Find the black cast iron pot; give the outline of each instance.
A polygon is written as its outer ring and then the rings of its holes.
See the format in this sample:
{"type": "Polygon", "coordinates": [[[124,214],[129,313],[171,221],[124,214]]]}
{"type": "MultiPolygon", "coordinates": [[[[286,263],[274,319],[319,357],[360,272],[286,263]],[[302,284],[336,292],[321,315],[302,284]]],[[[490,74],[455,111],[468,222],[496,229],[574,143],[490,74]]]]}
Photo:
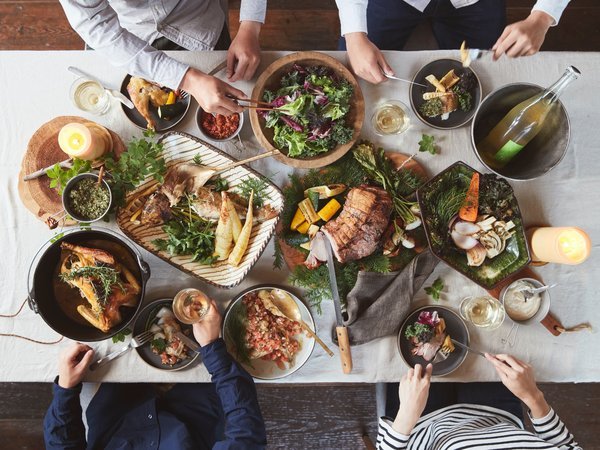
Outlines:
{"type": "Polygon", "coordinates": [[[28,276],[28,305],[34,312],[38,313],[49,326],[58,333],[72,340],[91,342],[107,339],[117,334],[126,328],[136,316],[141,307],[145,292],[146,284],[150,276],[150,270],[148,264],[142,260],[141,255],[134,246],[121,236],[108,229],[96,228],[92,229],[75,229],[67,231],[49,241],[38,251],[31,264],[28,276]],[[136,307],[121,307],[123,321],[105,333],[89,324],[85,324],[80,320],[75,320],[63,311],[56,298],[53,280],[60,261],[61,245],[64,241],[74,244],[111,250],[115,250],[130,262],[128,266],[136,277],[141,287],[139,300],[136,307]]]}

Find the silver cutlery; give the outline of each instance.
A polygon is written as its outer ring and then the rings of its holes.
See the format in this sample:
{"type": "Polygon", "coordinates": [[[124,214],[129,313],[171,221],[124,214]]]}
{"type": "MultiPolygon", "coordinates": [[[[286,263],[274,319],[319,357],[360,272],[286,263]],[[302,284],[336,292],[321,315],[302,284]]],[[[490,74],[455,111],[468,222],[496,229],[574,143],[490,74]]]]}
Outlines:
{"type": "Polygon", "coordinates": [[[513,322],[511,328],[509,332],[505,337],[501,338],[501,343],[504,345],[509,345],[507,346],[512,347],[516,344],[516,339],[519,327],[519,323],[513,322]]]}
{"type": "Polygon", "coordinates": [[[149,331],[146,331],[134,337],[131,340],[128,344],[120,349],[105,356],[94,362],[90,366],[90,370],[93,371],[113,360],[125,353],[130,349],[137,348],[149,342],[153,338],[153,333],[149,331]]]}
{"type": "Polygon", "coordinates": [[[518,292],[522,292],[524,295],[525,301],[526,301],[533,297],[535,294],[543,292],[556,286],[557,286],[557,283],[552,283],[554,284],[538,287],[540,288],[528,288],[526,287],[519,290],[518,292]]]}
{"type": "Polygon", "coordinates": [[[174,336],[178,338],[187,348],[195,352],[199,352],[200,346],[199,344],[192,339],[187,336],[180,331],[174,334],[174,336]]]}
{"type": "Polygon", "coordinates": [[[468,351],[469,352],[479,355],[485,358],[485,354],[482,352],[475,350],[468,346],[452,338],[451,337],[451,341],[456,345],[468,351]]]}
{"type": "Polygon", "coordinates": [[[122,94],[119,90],[106,88],[98,79],[88,74],[73,66],[68,66],[67,70],[81,77],[83,77],[95,82],[101,85],[105,90],[107,92],[119,101],[130,109],[134,109],[134,104],[126,96],[122,94]]]}
{"type": "Polygon", "coordinates": [[[408,80],[404,79],[391,75],[387,74],[386,72],[382,71],[382,73],[386,78],[398,81],[401,81],[406,83],[413,84],[427,88],[428,87],[427,85],[408,80]]]}

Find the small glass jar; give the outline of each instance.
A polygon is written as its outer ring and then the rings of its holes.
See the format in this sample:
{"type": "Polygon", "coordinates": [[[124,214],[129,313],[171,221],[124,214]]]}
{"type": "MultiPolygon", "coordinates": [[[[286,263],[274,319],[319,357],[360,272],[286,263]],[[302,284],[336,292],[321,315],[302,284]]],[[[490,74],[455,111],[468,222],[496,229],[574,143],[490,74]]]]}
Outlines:
{"type": "Polygon", "coordinates": [[[376,107],[371,119],[371,122],[375,132],[380,136],[400,134],[407,130],[410,124],[410,119],[407,106],[397,100],[387,100],[380,104],[376,107]]]}

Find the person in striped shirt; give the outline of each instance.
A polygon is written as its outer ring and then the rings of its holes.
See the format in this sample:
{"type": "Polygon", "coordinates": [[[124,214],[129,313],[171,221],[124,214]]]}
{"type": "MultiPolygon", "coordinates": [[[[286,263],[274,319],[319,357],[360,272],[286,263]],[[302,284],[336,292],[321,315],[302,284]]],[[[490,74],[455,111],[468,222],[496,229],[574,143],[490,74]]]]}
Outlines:
{"type": "MultiPolygon", "coordinates": [[[[399,405],[395,419],[380,417],[376,448],[382,450],[394,450],[398,449],[419,450],[435,449],[440,450],[482,449],[491,450],[549,449],[570,450],[582,450],[564,424],[546,401],[536,384],[532,367],[512,356],[503,354],[495,355],[486,354],[486,358],[495,368],[503,383],[431,383],[432,364],[425,366],[417,365],[403,376],[399,384],[398,396],[388,396],[387,413],[391,411],[395,398],[399,397],[399,405]],[[529,432],[523,428],[521,401],[527,406],[534,432],[529,432]]],[[[398,384],[389,384],[395,390],[398,384]]]]}

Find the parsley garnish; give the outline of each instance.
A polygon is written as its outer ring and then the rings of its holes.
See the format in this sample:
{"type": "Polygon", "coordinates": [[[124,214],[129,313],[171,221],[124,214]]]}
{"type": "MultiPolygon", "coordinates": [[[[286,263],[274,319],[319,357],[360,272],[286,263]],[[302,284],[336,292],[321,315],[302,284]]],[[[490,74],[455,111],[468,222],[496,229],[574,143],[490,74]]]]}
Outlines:
{"type": "Polygon", "coordinates": [[[431,326],[417,322],[412,325],[408,326],[405,331],[405,337],[408,339],[414,337],[418,338],[420,336],[425,335],[431,332],[432,330],[431,326]]]}
{"type": "Polygon", "coordinates": [[[120,342],[124,342],[126,336],[131,334],[133,332],[128,328],[126,328],[121,331],[112,337],[112,342],[115,343],[120,342]]]}
{"type": "Polygon", "coordinates": [[[442,279],[438,277],[431,286],[424,289],[426,293],[432,297],[434,301],[439,301],[440,299],[440,295],[444,287],[444,284],[442,279]]]}
{"type": "Polygon", "coordinates": [[[435,137],[432,135],[422,134],[422,139],[418,142],[419,146],[419,151],[422,152],[428,152],[432,154],[436,154],[437,150],[435,144],[435,137]]]}
{"type": "Polygon", "coordinates": [[[64,168],[60,167],[59,163],[56,164],[45,172],[50,180],[50,188],[56,188],[59,195],[62,194],[64,188],[69,180],[78,174],[88,172],[92,169],[91,162],[75,158],[74,157],[70,168],[64,168]]]}
{"type": "Polygon", "coordinates": [[[166,350],[167,346],[166,340],[162,338],[158,338],[160,339],[155,339],[151,341],[151,345],[158,353],[162,353],[166,350]]]}
{"type": "Polygon", "coordinates": [[[228,179],[223,178],[219,175],[212,180],[211,179],[211,184],[213,184],[215,192],[227,191],[229,188],[229,184],[227,180],[228,179]]]}

